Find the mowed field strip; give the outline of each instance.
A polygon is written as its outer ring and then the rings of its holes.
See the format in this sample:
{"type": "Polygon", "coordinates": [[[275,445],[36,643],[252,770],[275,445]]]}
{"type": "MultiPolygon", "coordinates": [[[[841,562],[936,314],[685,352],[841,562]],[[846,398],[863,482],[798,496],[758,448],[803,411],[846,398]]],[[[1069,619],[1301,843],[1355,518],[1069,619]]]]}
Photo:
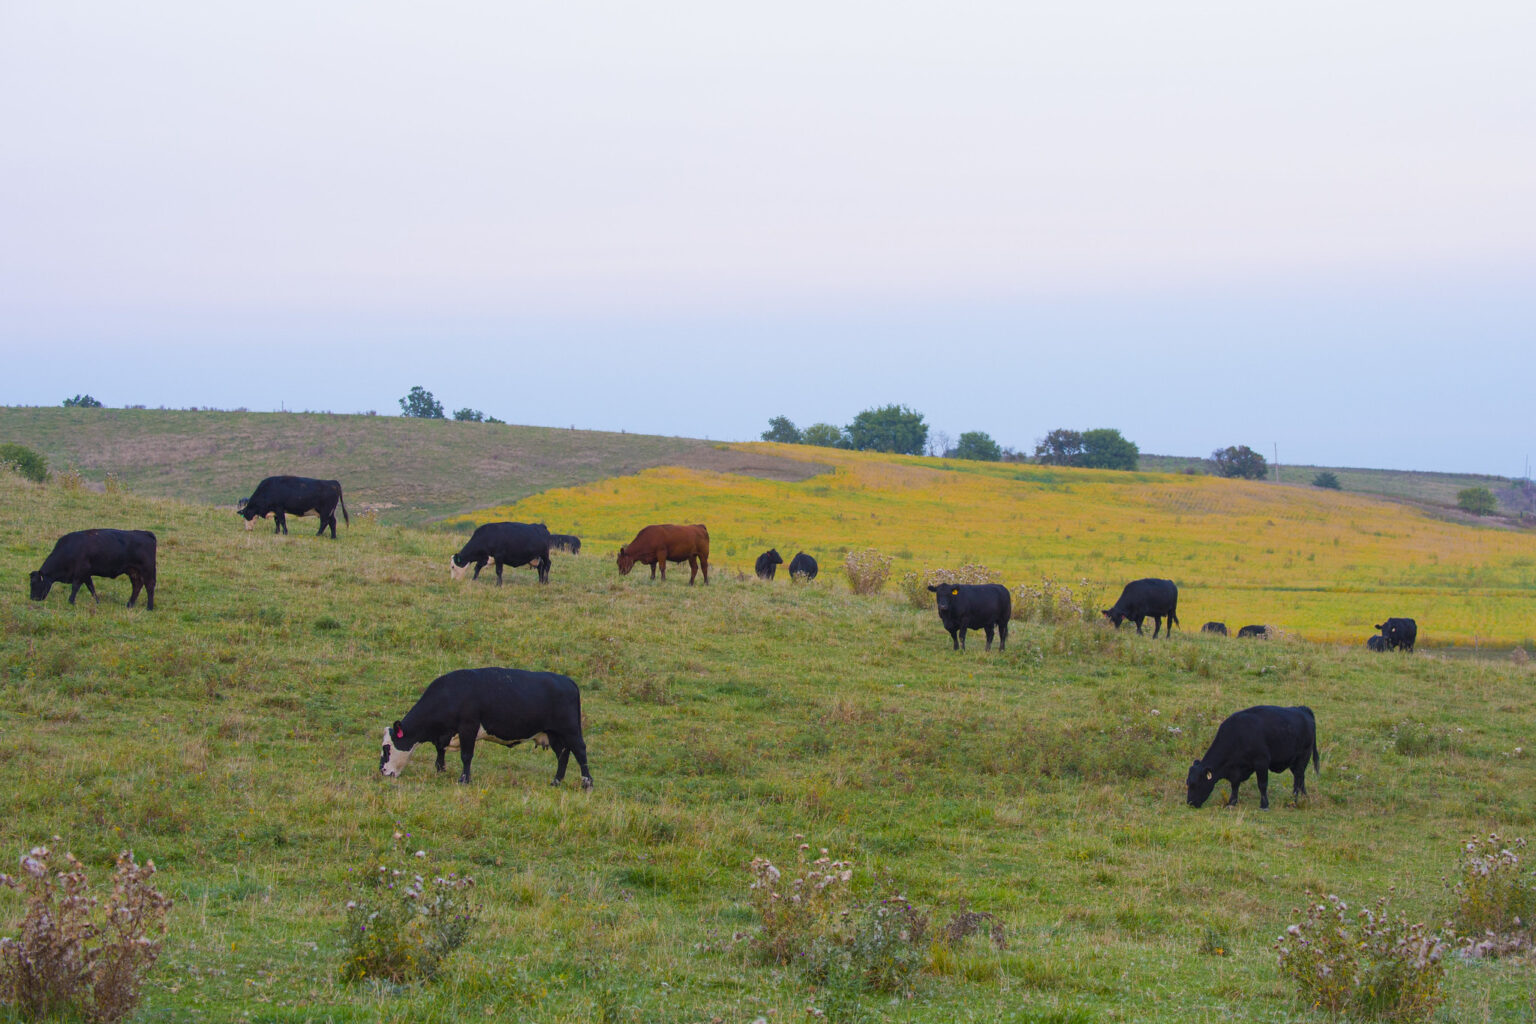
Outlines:
{"type": "Polygon", "coordinates": [[[1370,496],[1193,475],[1146,474],[965,462],[757,444],[737,447],[832,465],[833,472],[794,483],[668,467],[544,493],[464,517],[462,521],[543,520],[555,531],[582,534],[588,554],[610,557],[641,525],[653,522],[705,522],[711,532],[713,565],[747,573],[760,552],[776,546],[786,560],[803,547],[821,560],[823,573],[839,573],[846,550],[873,547],[894,559],[893,574],[979,562],[1000,572],[1010,588],[1049,577],[1070,585],[1093,580],[1109,606],[1125,581],[1146,576],[1171,577],[1180,587],[1179,614],[1184,630],[1195,631],[1207,620],[1268,625],[1319,642],[1360,644],[1387,615],[1413,616],[1426,646],[1529,645],[1536,634],[1536,533],[1446,521],[1412,506],[1370,496]]]}

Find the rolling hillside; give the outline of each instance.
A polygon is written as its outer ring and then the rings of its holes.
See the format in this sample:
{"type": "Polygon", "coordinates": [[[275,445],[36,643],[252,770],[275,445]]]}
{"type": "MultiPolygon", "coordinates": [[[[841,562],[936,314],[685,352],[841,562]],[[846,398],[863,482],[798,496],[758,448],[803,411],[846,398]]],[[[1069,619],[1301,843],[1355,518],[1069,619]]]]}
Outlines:
{"type": "Polygon", "coordinates": [[[0,442],[19,442],[43,454],[55,470],[74,468],[98,484],[110,473],[132,492],[231,507],[266,475],[287,474],[342,480],[350,512],[374,511],[386,522],[421,523],[496,502],[511,501],[553,487],[632,473],[651,466],[677,465],[798,479],[818,471],[813,465],[728,452],[707,441],[550,428],[323,413],[256,413],[209,411],[0,407],[0,442]]]}

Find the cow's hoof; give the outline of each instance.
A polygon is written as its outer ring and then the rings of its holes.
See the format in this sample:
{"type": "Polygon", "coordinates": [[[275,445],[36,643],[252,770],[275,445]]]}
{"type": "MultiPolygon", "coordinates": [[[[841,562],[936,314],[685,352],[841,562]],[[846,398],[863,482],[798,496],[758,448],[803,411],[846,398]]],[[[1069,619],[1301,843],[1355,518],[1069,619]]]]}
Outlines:
{"type": "Polygon", "coordinates": [[[560,786],[562,783],[562,779],[556,778],[551,781],[550,786],[560,786]]]}
{"type": "Polygon", "coordinates": [[[583,777],[582,782],[582,790],[591,790],[593,787],[593,780],[589,777],[583,777]]]}

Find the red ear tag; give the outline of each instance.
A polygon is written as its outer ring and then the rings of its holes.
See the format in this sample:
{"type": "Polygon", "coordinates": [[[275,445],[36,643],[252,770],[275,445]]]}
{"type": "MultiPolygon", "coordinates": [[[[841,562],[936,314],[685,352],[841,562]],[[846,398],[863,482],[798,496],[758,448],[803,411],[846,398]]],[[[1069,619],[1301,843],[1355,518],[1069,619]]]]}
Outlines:
{"type": "Polygon", "coordinates": [[[396,738],[403,738],[404,734],[403,728],[396,728],[396,738]]]}

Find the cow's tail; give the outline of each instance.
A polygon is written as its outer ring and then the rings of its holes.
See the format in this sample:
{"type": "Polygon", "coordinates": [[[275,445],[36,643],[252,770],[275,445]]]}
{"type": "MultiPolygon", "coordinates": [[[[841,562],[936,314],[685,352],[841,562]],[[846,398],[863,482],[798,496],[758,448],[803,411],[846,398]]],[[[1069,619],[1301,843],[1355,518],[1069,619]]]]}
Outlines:
{"type": "Polygon", "coordinates": [[[338,485],[338,500],[343,513],[345,523],[349,526],[350,524],[350,519],[346,508],[343,494],[339,484],[338,485]]]}

